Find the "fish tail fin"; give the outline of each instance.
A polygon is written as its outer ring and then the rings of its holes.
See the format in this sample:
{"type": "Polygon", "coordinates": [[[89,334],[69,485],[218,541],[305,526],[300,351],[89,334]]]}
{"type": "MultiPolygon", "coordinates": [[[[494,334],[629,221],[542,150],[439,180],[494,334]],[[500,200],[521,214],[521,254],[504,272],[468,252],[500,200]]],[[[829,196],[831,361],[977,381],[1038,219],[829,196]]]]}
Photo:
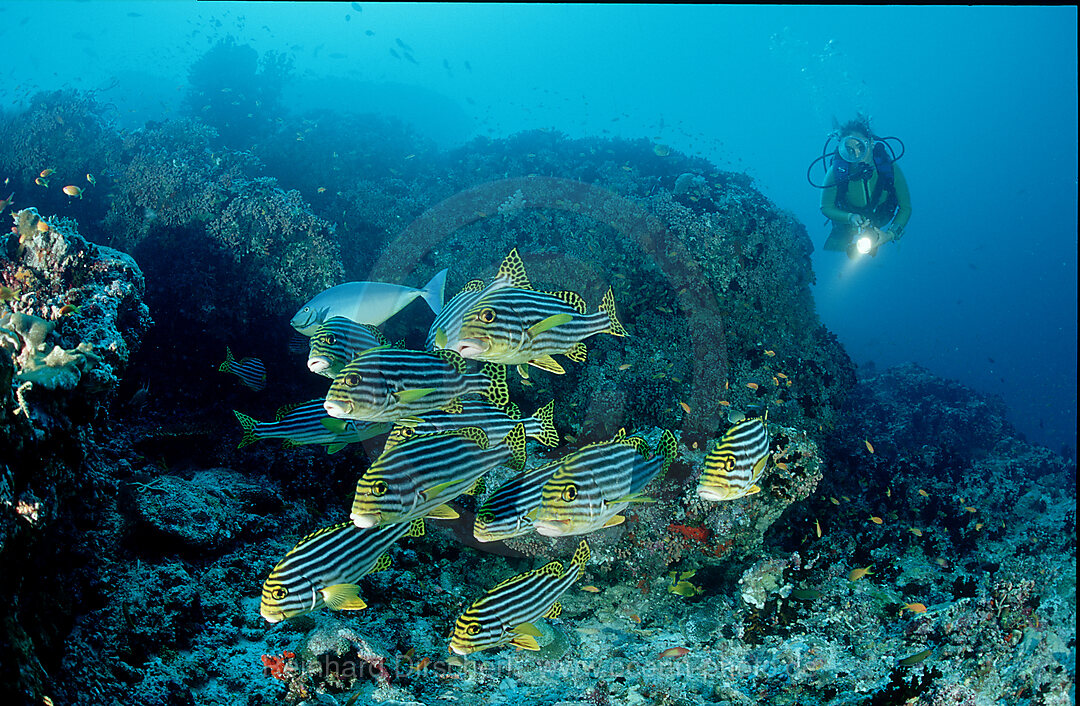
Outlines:
{"type": "Polygon", "coordinates": [[[220,364],[219,369],[220,372],[230,372],[231,366],[235,363],[235,359],[230,349],[227,345],[226,350],[226,356],[224,362],[220,364]]]}
{"type": "Polygon", "coordinates": [[[574,554],[570,564],[572,568],[576,567],[577,573],[577,579],[583,575],[585,566],[588,562],[591,556],[590,548],[585,539],[582,539],[574,554]]]}
{"type": "Polygon", "coordinates": [[[255,429],[258,422],[254,419],[233,409],[235,415],[243,430],[243,434],[237,448],[242,448],[253,443],[259,439],[255,429]]]}
{"type": "Polygon", "coordinates": [[[509,391],[506,376],[506,369],[503,365],[492,363],[485,363],[479,373],[488,378],[488,386],[482,393],[492,405],[503,407],[509,403],[509,391]]]}
{"type": "Polygon", "coordinates": [[[628,336],[627,332],[617,318],[613,289],[609,287],[599,307],[599,311],[607,314],[609,321],[609,325],[606,332],[614,336],[621,337],[628,336]]]}
{"type": "Polygon", "coordinates": [[[436,316],[441,312],[444,301],[445,286],[448,269],[444,269],[433,276],[420,292],[420,296],[426,301],[436,316]]]}
{"type": "Polygon", "coordinates": [[[670,430],[664,429],[656,448],[655,453],[662,456],[663,460],[660,472],[657,477],[663,478],[666,474],[677,456],[677,441],[673,433],[670,430]]]}
{"type": "Polygon", "coordinates": [[[558,445],[560,441],[559,435],[553,421],[554,415],[554,399],[542,407],[534,414],[534,419],[540,422],[541,428],[539,433],[533,437],[545,446],[554,447],[558,445]]]}

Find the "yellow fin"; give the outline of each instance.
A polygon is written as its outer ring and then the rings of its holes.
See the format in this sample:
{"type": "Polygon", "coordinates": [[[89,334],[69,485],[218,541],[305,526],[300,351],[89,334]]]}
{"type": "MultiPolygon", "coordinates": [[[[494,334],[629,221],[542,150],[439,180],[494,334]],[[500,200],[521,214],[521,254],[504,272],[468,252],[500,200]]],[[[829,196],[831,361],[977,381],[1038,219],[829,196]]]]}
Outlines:
{"type": "Polygon", "coordinates": [[[619,514],[617,514],[608,520],[604,523],[603,528],[613,527],[623,523],[625,521],[625,517],[619,514]]]}
{"type": "Polygon", "coordinates": [[[532,651],[539,651],[540,648],[534,636],[528,635],[517,634],[509,643],[520,649],[532,651]]]}
{"type": "Polygon", "coordinates": [[[391,559],[388,553],[383,553],[376,561],[372,568],[368,573],[372,573],[387,570],[391,565],[391,559]]]}
{"type": "Polygon", "coordinates": [[[582,363],[586,361],[588,350],[586,344],[583,342],[578,342],[568,351],[564,353],[567,358],[575,362],[582,363]]]}
{"type": "Polygon", "coordinates": [[[440,327],[437,329],[435,337],[434,342],[435,347],[439,349],[445,349],[448,342],[448,338],[446,333],[444,329],[440,327]]]}
{"type": "Polygon", "coordinates": [[[530,365],[555,374],[564,374],[565,372],[564,368],[549,355],[546,355],[529,361],[529,365],[530,365]]]}
{"type": "Polygon", "coordinates": [[[526,337],[532,338],[541,333],[573,320],[572,314],[564,313],[559,313],[548,317],[530,327],[526,332],[526,337]]]}
{"type": "Polygon", "coordinates": [[[333,610],[361,610],[367,607],[367,604],[359,598],[359,585],[347,584],[338,584],[324,588],[321,592],[327,607],[333,610]]]}
{"type": "Polygon", "coordinates": [[[420,537],[425,535],[425,527],[423,518],[418,518],[413,520],[408,531],[405,536],[411,538],[420,537]]]}
{"type": "Polygon", "coordinates": [[[341,450],[348,445],[345,443],[336,443],[327,445],[327,454],[333,454],[341,450]]]}
{"type": "Polygon", "coordinates": [[[444,504],[433,509],[425,516],[432,519],[451,520],[457,519],[460,515],[449,506],[444,504]]]}
{"type": "Polygon", "coordinates": [[[761,491],[761,488],[756,484],[749,487],[746,491],[745,495],[752,495],[757,493],[761,491]]]}
{"type": "Polygon", "coordinates": [[[346,420],[337,418],[326,417],[320,421],[322,426],[329,431],[336,433],[344,433],[346,429],[346,420]]]}
{"type": "Polygon", "coordinates": [[[543,617],[549,619],[553,619],[558,618],[562,611],[562,605],[557,601],[544,613],[543,617]]]}
{"type": "Polygon", "coordinates": [[[419,389],[403,390],[394,394],[399,403],[406,403],[418,400],[434,392],[435,388],[417,388],[419,389]]]}
{"type": "Polygon", "coordinates": [[[511,631],[520,635],[527,635],[535,637],[538,637],[542,635],[541,631],[532,624],[528,622],[518,625],[511,631]]]}

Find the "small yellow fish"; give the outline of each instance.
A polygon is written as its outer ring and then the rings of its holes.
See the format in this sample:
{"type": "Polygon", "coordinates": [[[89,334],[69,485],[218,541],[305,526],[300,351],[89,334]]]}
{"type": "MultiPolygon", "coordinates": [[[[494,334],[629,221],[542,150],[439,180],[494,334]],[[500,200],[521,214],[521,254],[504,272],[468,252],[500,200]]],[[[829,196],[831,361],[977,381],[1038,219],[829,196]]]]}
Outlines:
{"type": "Polygon", "coordinates": [[[585,585],[580,587],[580,591],[581,590],[593,593],[598,593],[602,590],[594,585],[585,585]]]}
{"type": "Polygon", "coordinates": [[[891,498],[891,487],[887,487],[886,492],[886,494],[887,498],[891,498]]]}
{"type": "Polygon", "coordinates": [[[781,470],[788,470],[789,468],[788,464],[783,462],[775,462],[774,464],[776,468],[780,469],[781,470]]]}
{"type": "Polygon", "coordinates": [[[869,566],[864,568],[858,568],[854,569],[850,572],[848,577],[850,582],[856,581],[871,573],[871,567],[869,566]]]}
{"type": "Polygon", "coordinates": [[[905,603],[903,609],[907,610],[917,614],[926,613],[927,608],[924,604],[916,602],[917,603],[905,603]]]}
{"type": "Polygon", "coordinates": [[[95,178],[92,174],[88,173],[86,175],[86,180],[92,185],[96,185],[96,180],[95,178]]]}
{"type": "Polygon", "coordinates": [[[850,497],[845,495],[841,495],[841,499],[845,502],[851,502],[851,498],[850,497]]]}
{"type": "Polygon", "coordinates": [[[685,412],[689,414],[691,412],[691,408],[686,402],[680,401],[679,404],[684,411],[685,412]]]}
{"type": "Polygon", "coordinates": [[[918,489],[918,494],[923,497],[929,497],[929,493],[926,490],[922,489],[918,489]]]}
{"type": "Polygon", "coordinates": [[[869,519],[876,524],[881,525],[883,524],[883,520],[881,517],[875,516],[871,516],[869,519]]]}
{"type": "Polygon", "coordinates": [[[747,387],[752,390],[757,390],[759,386],[758,385],[757,383],[751,382],[746,384],[746,388],[747,387]]]}
{"type": "Polygon", "coordinates": [[[630,363],[626,363],[619,366],[618,365],[618,370],[622,371],[628,369],[632,366],[631,365],[630,363]]]}
{"type": "Polygon", "coordinates": [[[836,505],[840,505],[840,501],[838,500],[834,497],[830,497],[829,499],[832,504],[836,505]]]}
{"type": "Polygon", "coordinates": [[[43,219],[39,219],[36,224],[36,230],[43,233],[49,231],[49,223],[43,219]]]}
{"type": "Polygon", "coordinates": [[[325,193],[327,189],[324,187],[321,186],[317,188],[317,193],[325,193]]]}
{"type": "Polygon", "coordinates": [[[51,168],[46,168],[40,172],[39,177],[43,179],[47,178],[55,173],[55,169],[51,168]]]}
{"type": "Polygon", "coordinates": [[[779,386],[779,379],[775,376],[773,376],[772,379],[774,383],[774,386],[779,386]]]}
{"type": "Polygon", "coordinates": [[[681,580],[676,583],[668,587],[668,591],[684,597],[692,597],[702,593],[703,589],[685,580],[681,580]]]}
{"type": "Polygon", "coordinates": [[[40,177],[35,179],[35,184],[40,185],[38,186],[48,187],[48,181],[45,179],[40,177]]]}
{"type": "Polygon", "coordinates": [[[657,658],[659,659],[670,658],[676,658],[684,656],[691,651],[685,647],[673,647],[665,650],[660,653],[657,658]]]}
{"type": "Polygon", "coordinates": [[[817,537],[820,538],[822,535],[822,530],[819,522],[816,518],[814,523],[815,527],[815,532],[817,537]]]}
{"type": "Polygon", "coordinates": [[[977,512],[976,508],[969,506],[965,506],[965,510],[970,513],[975,513],[977,512]]]}
{"type": "Polygon", "coordinates": [[[81,199],[83,190],[82,188],[74,185],[68,185],[63,187],[63,192],[67,195],[71,197],[77,197],[81,199]]]}
{"type": "Polygon", "coordinates": [[[764,353],[766,356],[773,357],[775,356],[775,351],[771,350],[765,350],[764,353]]]}
{"type": "Polygon", "coordinates": [[[909,529],[909,531],[913,534],[918,537],[923,537],[923,532],[919,529],[914,527],[909,529]]]}
{"type": "Polygon", "coordinates": [[[868,451],[872,454],[874,453],[874,448],[870,441],[864,439],[864,442],[866,447],[868,451]]]}
{"type": "Polygon", "coordinates": [[[81,307],[69,304],[65,304],[58,312],[61,317],[79,313],[80,308],[81,307]]]}
{"type": "Polygon", "coordinates": [[[785,374],[781,372],[778,372],[777,375],[779,378],[784,379],[788,379],[788,376],[785,374]]]}
{"type": "Polygon", "coordinates": [[[572,435],[564,435],[563,439],[570,443],[576,443],[577,441],[577,437],[572,435]]]}
{"type": "Polygon", "coordinates": [[[975,525],[975,530],[978,531],[984,526],[984,523],[978,522],[975,525]]]}
{"type": "Polygon", "coordinates": [[[19,292],[7,286],[0,286],[0,302],[18,299],[19,292]]]}

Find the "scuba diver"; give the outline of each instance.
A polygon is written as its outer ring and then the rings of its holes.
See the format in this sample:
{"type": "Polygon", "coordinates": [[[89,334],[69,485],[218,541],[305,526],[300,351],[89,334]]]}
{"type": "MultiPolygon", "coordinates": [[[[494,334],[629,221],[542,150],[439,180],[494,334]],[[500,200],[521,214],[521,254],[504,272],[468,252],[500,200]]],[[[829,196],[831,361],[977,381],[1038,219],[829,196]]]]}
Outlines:
{"type": "Polygon", "coordinates": [[[873,134],[867,116],[859,114],[856,118],[834,131],[827,140],[821,156],[813,161],[807,171],[807,177],[813,187],[822,188],[821,211],[832,223],[832,230],[824,245],[825,250],[846,252],[851,259],[864,254],[875,256],[880,246],[900,239],[911,216],[910,196],[906,180],[896,162],[904,153],[903,142],[895,137],[879,137],[873,134]],[[819,160],[827,170],[824,185],[815,184],[810,177],[810,172],[819,160]],[[889,144],[890,139],[898,142],[901,150],[898,156],[889,144]],[[829,146],[834,137],[838,142],[836,149],[830,153],[829,146]]]}

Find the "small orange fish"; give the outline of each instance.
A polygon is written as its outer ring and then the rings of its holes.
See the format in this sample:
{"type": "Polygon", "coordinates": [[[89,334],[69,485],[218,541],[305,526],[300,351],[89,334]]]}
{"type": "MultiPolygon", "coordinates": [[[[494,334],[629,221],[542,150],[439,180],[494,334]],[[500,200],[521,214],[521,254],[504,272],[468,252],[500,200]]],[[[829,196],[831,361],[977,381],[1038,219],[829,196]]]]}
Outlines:
{"type": "Polygon", "coordinates": [[[753,390],[757,390],[759,386],[758,385],[757,383],[751,382],[746,385],[749,389],[753,390]]]}
{"type": "Polygon", "coordinates": [[[727,391],[729,388],[729,381],[725,380],[724,386],[724,390],[727,391]]]}
{"type": "Polygon", "coordinates": [[[771,350],[765,350],[764,352],[766,356],[773,357],[775,356],[775,351],[771,350]]]}
{"type": "Polygon", "coordinates": [[[775,465],[778,469],[784,470],[788,470],[789,468],[788,464],[783,462],[776,462],[775,465]]]}
{"type": "Polygon", "coordinates": [[[40,172],[39,177],[43,179],[47,178],[55,173],[55,169],[51,168],[46,168],[40,172]]]}
{"type": "Polygon", "coordinates": [[[66,316],[80,312],[79,311],[79,307],[71,304],[65,304],[58,312],[59,316],[66,316]]]}
{"type": "Polygon", "coordinates": [[[779,372],[778,371],[777,376],[778,377],[785,380],[789,377],[787,375],[781,372],[779,372]]]}
{"type": "Polygon", "coordinates": [[[730,402],[726,400],[722,400],[718,403],[722,406],[730,406],[730,402]]]}
{"type": "Polygon", "coordinates": [[[870,441],[864,439],[864,442],[866,447],[868,451],[872,454],[874,453],[874,448],[870,441]]]}
{"type": "Polygon", "coordinates": [[[317,188],[317,193],[325,193],[327,189],[324,187],[321,186],[317,188]]]}
{"type": "Polygon", "coordinates": [[[669,648],[659,653],[657,659],[672,658],[678,658],[684,656],[690,652],[688,648],[679,646],[681,647],[675,647],[669,648]]]}
{"type": "Polygon", "coordinates": [[[618,370],[623,371],[628,369],[632,366],[631,365],[630,363],[626,363],[619,366],[618,365],[618,370]]]}
{"type": "Polygon", "coordinates": [[[63,192],[67,195],[71,197],[75,197],[82,198],[83,188],[73,185],[68,185],[63,187],[63,192]]]}
{"type": "Polygon", "coordinates": [[[43,233],[49,231],[49,223],[43,219],[39,219],[36,224],[36,230],[43,233]]]}
{"type": "Polygon", "coordinates": [[[421,671],[425,669],[431,662],[430,657],[423,657],[417,664],[410,667],[415,671],[421,671]]]}
{"type": "Polygon", "coordinates": [[[521,384],[524,386],[528,387],[532,387],[533,383],[528,380],[521,380],[521,384]]]}
{"type": "Polygon", "coordinates": [[[871,516],[869,519],[876,524],[881,525],[883,524],[883,520],[881,517],[875,516],[871,516]]]}
{"type": "Polygon", "coordinates": [[[980,522],[979,522],[975,524],[975,530],[978,531],[984,526],[984,524],[980,522]]]}
{"type": "Polygon", "coordinates": [[[691,412],[691,408],[686,402],[680,401],[679,404],[684,411],[685,412],[689,414],[691,412]]]}
{"type": "Polygon", "coordinates": [[[919,495],[925,497],[929,497],[929,493],[925,490],[923,489],[919,489],[918,492],[919,495]]]}
{"type": "Polygon", "coordinates": [[[920,529],[916,528],[910,528],[909,531],[913,534],[918,537],[922,537],[923,533],[920,529]]]}
{"type": "Polygon", "coordinates": [[[96,185],[96,180],[95,178],[92,174],[88,173],[86,175],[86,180],[92,185],[96,185]]]}
{"type": "Polygon", "coordinates": [[[976,508],[969,506],[965,506],[965,510],[970,513],[975,513],[977,512],[976,508]]]}
{"type": "Polygon", "coordinates": [[[581,590],[593,593],[599,593],[600,589],[594,585],[585,585],[580,587],[580,591],[581,590]]]}
{"type": "Polygon", "coordinates": [[[845,495],[841,495],[841,499],[845,502],[851,502],[851,498],[850,497],[845,495]]]}
{"type": "Polygon", "coordinates": [[[848,577],[850,581],[856,581],[871,573],[871,567],[869,566],[864,568],[858,568],[854,569],[850,572],[848,577]]]}
{"type": "Polygon", "coordinates": [[[639,624],[641,623],[641,619],[640,616],[635,613],[631,613],[629,616],[632,621],[639,624]]]}
{"type": "Polygon", "coordinates": [[[775,376],[773,376],[772,379],[774,383],[774,386],[779,386],[779,379],[775,376]]]}
{"type": "Polygon", "coordinates": [[[917,614],[926,613],[927,608],[924,604],[916,602],[917,603],[906,603],[903,608],[917,614]]]}

